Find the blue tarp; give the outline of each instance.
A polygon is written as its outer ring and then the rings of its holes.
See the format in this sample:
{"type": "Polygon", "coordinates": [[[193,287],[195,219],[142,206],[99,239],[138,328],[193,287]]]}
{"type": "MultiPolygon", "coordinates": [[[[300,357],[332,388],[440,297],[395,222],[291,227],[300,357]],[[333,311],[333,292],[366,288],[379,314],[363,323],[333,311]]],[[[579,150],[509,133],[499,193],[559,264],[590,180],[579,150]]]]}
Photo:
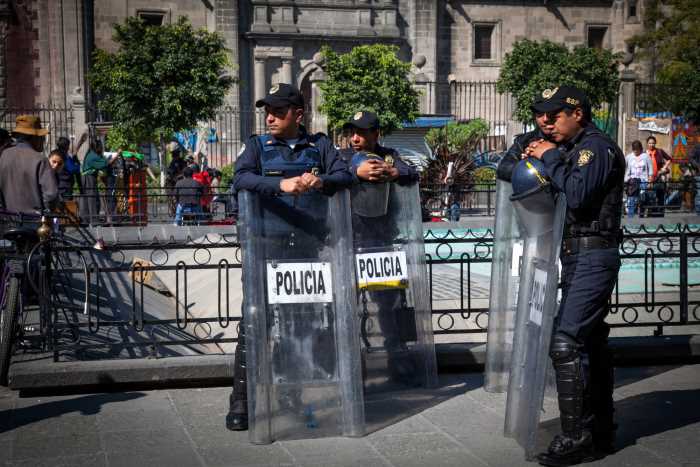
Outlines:
{"type": "Polygon", "coordinates": [[[455,119],[451,116],[424,116],[416,118],[415,122],[404,122],[403,125],[404,128],[440,128],[445,126],[449,122],[455,119]]]}

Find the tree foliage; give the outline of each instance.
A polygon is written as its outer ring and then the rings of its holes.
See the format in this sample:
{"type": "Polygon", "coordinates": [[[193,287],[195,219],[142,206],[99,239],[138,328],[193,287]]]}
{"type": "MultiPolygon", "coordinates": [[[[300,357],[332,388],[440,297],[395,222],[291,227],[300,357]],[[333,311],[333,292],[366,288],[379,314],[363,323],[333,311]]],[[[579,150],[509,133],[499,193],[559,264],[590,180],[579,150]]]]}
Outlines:
{"type": "Polygon", "coordinates": [[[530,107],[536,96],[546,89],[551,89],[563,85],[571,85],[577,87],[586,93],[590,100],[593,108],[598,108],[604,103],[615,102],[619,87],[618,65],[619,55],[605,49],[597,49],[579,46],[570,51],[566,46],[546,40],[541,42],[525,39],[516,42],[511,52],[506,54],[497,84],[497,90],[501,93],[510,92],[516,100],[515,118],[524,123],[532,123],[532,114],[530,107]]]}
{"type": "Polygon", "coordinates": [[[641,57],[649,59],[658,65],[654,70],[656,82],[676,87],[676,92],[667,89],[664,96],[660,96],[675,114],[684,116],[690,120],[700,123],[700,0],[650,0],[646,5],[644,12],[644,32],[632,38],[629,43],[641,49],[641,57]]]}
{"type": "Polygon", "coordinates": [[[350,53],[338,54],[326,46],[321,50],[325,61],[323,67],[328,78],[320,85],[323,95],[323,102],[319,109],[328,117],[330,129],[338,129],[358,111],[372,111],[378,115],[382,132],[386,134],[396,129],[402,128],[402,122],[413,122],[418,114],[419,103],[418,99],[419,93],[413,88],[408,76],[411,65],[397,58],[398,47],[389,45],[375,44],[354,47],[350,53]]]}
{"type": "Polygon", "coordinates": [[[214,117],[215,109],[221,105],[232,80],[220,78],[230,63],[223,39],[219,34],[200,29],[195,30],[186,18],[180,17],[176,23],[162,26],[148,26],[139,18],[130,17],[122,24],[115,24],[113,38],[119,49],[113,53],[98,49],[95,53],[94,66],[87,76],[99,99],[99,107],[111,116],[114,125],[107,139],[111,147],[129,147],[142,142],[161,143],[163,139],[169,139],[174,132],[195,127],[198,121],[214,117]]]}
{"type": "Polygon", "coordinates": [[[473,174],[475,167],[474,155],[479,142],[489,134],[489,126],[487,122],[481,119],[476,119],[466,123],[449,122],[444,128],[433,128],[427,133],[425,138],[428,145],[432,150],[434,157],[429,163],[421,177],[424,182],[430,184],[443,184],[448,171],[449,163],[453,161],[453,178],[452,183],[461,187],[470,186],[473,182],[473,174]]]}

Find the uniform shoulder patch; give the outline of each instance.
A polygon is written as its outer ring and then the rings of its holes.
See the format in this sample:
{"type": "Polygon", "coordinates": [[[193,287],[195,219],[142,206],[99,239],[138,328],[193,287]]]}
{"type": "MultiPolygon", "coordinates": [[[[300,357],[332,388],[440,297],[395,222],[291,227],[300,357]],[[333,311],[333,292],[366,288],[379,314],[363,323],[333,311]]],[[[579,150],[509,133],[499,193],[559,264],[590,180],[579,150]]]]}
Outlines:
{"type": "Polygon", "coordinates": [[[594,157],[594,153],[590,150],[586,149],[579,151],[579,155],[578,159],[577,164],[580,167],[584,166],[591,162],[594,157]]]}

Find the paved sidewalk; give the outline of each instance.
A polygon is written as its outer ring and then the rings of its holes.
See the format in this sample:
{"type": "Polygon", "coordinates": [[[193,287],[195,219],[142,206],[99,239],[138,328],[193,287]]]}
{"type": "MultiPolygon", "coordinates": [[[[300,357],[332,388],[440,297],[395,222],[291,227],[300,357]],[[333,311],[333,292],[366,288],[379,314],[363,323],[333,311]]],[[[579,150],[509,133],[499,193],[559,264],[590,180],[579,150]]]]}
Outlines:
{"type": "MultiPolygon", "coordinates": [[[[265,447],[248,444],[246,434],[226,432],[224,424],[229,388],[175,389],[53,396],[20,397],[14,391],[0,390],[0,466],[149,466],[333,466],[381,467],[497,466],[535,465],[524,463],[522,451],[513,441],[502,436],[505,395],[485,393],[482,388],[482,374],[441,375],[442,387],[431,395],[442,401],[395,424],[360,439],[338,438],[280,442],[265,447]]],[[[617,375],[618,453],[591,465],[620,466],[700,466],[700,365],[618,369],[617,375]]],[[[557,431],[556,413],[548,409],[543,424],[545,438],[557,431]]]]}

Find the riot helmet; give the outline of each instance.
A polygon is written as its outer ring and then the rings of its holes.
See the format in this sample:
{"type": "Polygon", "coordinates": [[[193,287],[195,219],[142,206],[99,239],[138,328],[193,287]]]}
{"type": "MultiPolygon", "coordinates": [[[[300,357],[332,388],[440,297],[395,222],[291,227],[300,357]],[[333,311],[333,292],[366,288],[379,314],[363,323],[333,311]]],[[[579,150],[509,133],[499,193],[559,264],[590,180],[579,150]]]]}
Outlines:
{"type": "MultiPolygon", "coordinates": [[[[386,182],[364,182],[354,184],[351,190],[352,209],[353,213],[363,217],[379,217],[387,214],[390,189],[390,183],[386,182]]],[[[351,160],[352,173],[356,173],[358,167],[364,162],[371,159],[384,160],[381,156],[370,152],[359,152],[354,154],[351,160]]]]}
{"type": "Polygon", "coordinates": [[[544,165],[540,160],[530,157],[518,162],[513,171],[511,183],[512,183],[513,193],[510,198],[514,205],[520,226],[524,230],[525,236],[538,236],[552,228],[555,211],[555,194],[550,181],[546,174],[544,165]]]}

